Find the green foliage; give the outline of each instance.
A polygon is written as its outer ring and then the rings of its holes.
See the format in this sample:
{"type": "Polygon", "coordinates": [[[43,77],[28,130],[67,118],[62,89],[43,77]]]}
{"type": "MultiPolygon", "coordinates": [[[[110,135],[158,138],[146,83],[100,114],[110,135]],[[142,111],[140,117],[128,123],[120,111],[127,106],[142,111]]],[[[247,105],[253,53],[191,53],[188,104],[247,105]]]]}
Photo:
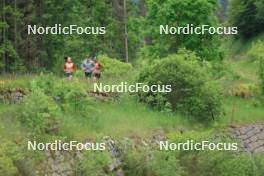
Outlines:
{"type": "Polygon", "coordinates": [[[56,104],[51,97],[49,97],[45,94],[39,89],[33,91],[30,95],[28,95],[19,109],[19,111],[17,114],[18,119],[22,122],[21,123],[28,127],[28,130],[32,132],[33,136],[35,134],[40,134],[57,130],[59,122],[60,114],[59,108],[56,104]]]}
{"type": "Polygon", "coordinates": [[[264,94],[264,57],[263,57],[259,59],[259,74],[261,89],[263,96],[264,94]]]}
{"type": "Polygon", "coordinates": [[[132,65],[128,63],[124,63],[115,59],[110,58],[104,55],[103,55],[98,58],[101,63],[102,63],[103,67],[103,75],[109,77],[120,77],[129,73],[132,69],[132,65]]]}
{"type": "Polygon", "coordinates": [[[171,55],[148,66],[145,66],[140,73],[138,81],[151,85],[159,84],[164,85],[171,85],[172,89],[171,93],[155,93],[151,92],[145,93],[141,92],[139,93],[140,99],[159,109],[163,109],[169,104],[172,108],[173,111],[179,111],[185,114],[198,120],[206,120],[213,119],[219,116],[221,112],[221,93],[218,84],[213,81],[208,68],[198,61],[200,59],[194,53],[183,50],[176,55],[171,55]]]}
{"type": "Polygon", "coordinates": [[[261,154],[256,155],[254,159],[255,159],[255,161],[257,169],[259,175],[263,175],[264,173],[264,157],[263,153],[261,154]]]}
{"type": "Polygon", "coordinates": [[[188,49],[196,52],[202,59],[209,60],[218,60],[222,58],[221,53],[219,49],[219,42],[220,44],[219,36],[207,34],[203,35],[160,35],[159,28],[160,25],[178,26],[185,26],[188,24],[193,24],[194,26],[198,26],[206,24],[212,26],[217,26],[217,19],[215,13],[217,5],[216,1],[210,0],[196,0],[195,2],[192,0],[167,0],[163,1],[151,0],[146,1],[148,13],[146,20],[146,24],[148,29],[147,33],[149,37],[151,37],[152,41],[146,52],[147,55],[155,58],[158,57],[164,57],[170,54],[176,53],[178,49],[184,47],[188,49]]]}
{"type": "Polygon", "coordinates": [[[49,74],[39,73],[41,74],[31,81],[30,86],[32,90],[37,90],[39,89],[43,91],[47,94],[51,94],[53,89],[54,84],[56,81],[56,79],[54,75],[53,74],[49,74]]]}
{"type": "Polygon", "coordinates": [[[146,151],[144,152],[137,150],[139,151],[135,151],[130,149],[130,151],[127,151],[127,153],[124,158],[124,170],[126,175],[131,176],[137,175],[140,176],[146,175],[147,170],[146,165],[146,156],[147,152],[146,151]]]}
{"type": "Polygon", "coordinates": [[[124,170],[126,175],[131,176],[137,175],[138,176],[152,175],[163,176],[171,175],[174,176],[179,176],[184,175],[183,167],[180,165],[178,156],[174,153],[167,152],[163,151],[155,151],[157,150],[152,151],[143,148],[139,148],[139,150],[130,149],[126,154],[124,158],[124,170]]]}
{"type": "Polygon", "coordinates": [[[192,175],[193,172],[195,172],[197,176],[205,176],[203,175],[212,176],[231,176],[229,175],[236,176],[253,176],[257,175],[253,161],[250,157],[250,156],[244,153],[237,155],[228,151],[199,151],[195,152],[191,152],[182,154],[181,161],[184,165],[185,166],[188,173],[187,175],[192,175]]]}
{"type": "Polygon", "coordinates": [[[78,70],[74,73],[74,77],[80,78],[84,78],[85,77],[84,72],[80,69],[78,70]]]}
{"type": "Polygon", "coordinates": [[[65,97],[65,109],[72,110],[75,114],[76,115],[87,116],[87,114],[91,115],[94,111],[92,99],[89,97],[88,96],[87,92],[85,92],[85,90],[80,87],[75,87],[66,93],[64,99],[65,97]]]}
{"type": "Polygon", "coordinates": [[[88,112],[93,111],[93,105],[92,101],[88,96],[87,90],[85,88],[85,83],[82,83],[83,80],[79,80],[77,79],[70,81],[64,79],[60,80],[53,75],[51,74],[46,74],[48,75],[41,74],[41,75],[35,78],[31,83],[31,89],[34,90],[39,90],[43,91],[46,95],[54,99],[60,106],[64,111],[71,112],[83,116],[88,112]]]}
{"type": "Polygon", "coordinates": [[[238,156],[227,156],[227,154],[225,154],[226,160],[220,164],[219,165],[219,171],[222,170],[225,172],[222,172],[221,176],[231,176],[229,175],[236,176],[253,176],[257,175],[255,168],[253,159],[249,156],[245,154],[242,154],[238,156]]]}
{"type": "Polygon", "coordinates": [[[258,41],[255,43],[253,43],[249,51],[248,52],[248,56],[249,56],[251,60],[256,61],[257,61],[259,65],[258,74],[260,81],[260,88],[263,95],[264,95],[264,56],[263,52],[264,46],[264,42],[262,41],[258,41]]]}
{"type": "Polygon", "coordinates": [[[183,167],[180,165],[179,156],[178,156],[174,153],[161,151],[157,151],[153,153],[153,159],[150,159],[148,164],[147,164],[150,171],[152,173],[155,175],[162,176],[169,176],[167,175],[176,176],[181,176],[185,174],[184,167],[183,167]]]}
{"type": "MultiPolygon", "coordinates": [[[[124,169],[126,175],[139,175],[137,176],[152,175],[164,176],[171,175],[180,176],[184,175],[209,176],[228,176],[232,175],[237,176],[253,176],[258,175],[254,161],[254,158],[246,153],[236,153],[236,151],[200,150],[190,150],[186,151],[182,150],[172,151],[161,151],[153,149],[151,150],[146,147],[138,147],[136,148],[129,148],[126,152],[124,159],[124,169]]],[[[177,144],[186,142],[191,139],[195,143],[206,141],[217,143],[221,142],[230,143],[235,142],[230,137],[223,135],[218,135],[217,139],[212,131],[206,131],[200,132],[192,131],[183,134],[177,133],[169,136],[169,141],[177,144]]],[[[258,161],[259,173],[261,173],[261,156],[255,159],[258,161]]]]}
{"type": "Polygon", "coordinates": [[[138,4],[128,0],[126,7],[127,15],[124,17],[123,1],[115,1],[114,3],[109,1],[89,1],[81,0],[58,2],[50,0],[44,1],[6,1],[0,8],[3,20],[0,23],[0,30],[3,35],[0,36],[0,40],[3,41],[0,45],[0,68],[5,68],[9,72],[28,71],[37,73],[41,70],[51,70],[57,73],[62,70],[63,60],[64,55],[68,55],[72,57],[74,62],[78,64],[84,59],[87,54],[94,53],[105,53],[110,56],[121,59],[125,59],[124,30],[124,22],[127,21],[128,34],[130,39],[128,48],[131,59],[135,57],[137,52],[143,41],[140,34],[139,27],[141,23],[138,4]],[[80,35],[76,34],[68,35],[28,35],[24,28],[25,24],[47,27],[52,27],[56,24],[61,24],[62,27],[67,27],[71,25],[76,25],[82,27],[105,27],[107,32],[103,35],[80,35]]]}
{"type": "MultiPolygon", "coordinates": [[[[2,175],[9,176],[17,175],[18,173],[18,171],[13,161],[14,161],[12,157],[10,157],[10,152],[11,154],[12,149],[14,149],[14,144],[13,144],[10,142],[2,139],[2,141],[0,147],[0,172],[2,175]]],[[[13,152],[13,156],[15,155],[13,152]]]]}
{"type": "MultiPolygon", "coordinates": [[[[257,175],[256,170],[256,166],[255,166],[253,158],[247,153],[242,152],[238,154],[237,151],[212,150],[206,149],[204,150],[190,150],[186,151],[182,150],[178,151],[170,151],[169,153],[172,155],[176,153],[178,154],[178,158],[187,174],[185,175],[193,175],[194,172],[196,176],[205,176],[203,175],[212,176],[228,176],[232,175],[237,176],[253,176],[257,175]]],[[[175,143],[180,143],[187,142],[187,140],[193,140],[193,143],[200,143],[203,141],[208,141],[214,143],[218,143],[222,142],[227,144],[237,142],[235,141],[227,135],[227,136],[222,133],[210,131],[197,132],[195,131],[191,131],[181,134],[174,134],[169,137],[169,141],[175,143]]]]}
{"type": "Polygon", "coordinates": [[[247,53],[247,54],[251,61],[256,61],[263,57],[264,57],[263,51],[264,49],[264,42],[259,40],[259,41],[252,43],[251,47],[247,53]]]}
{"type": "Polygon", "coordinates": [[[247,39],[255,36],[261,32],[263,31],[264,23],[264,4],[263,0],[233,0],[232,2],[231,0],[230,18],[230,22],[235,26],[237,26],[239,30],[239,34],[243,37],[247,39]]]}
{"type": "Polygon", "coordinates": [[[108,167],[110,163],[110,157],[108,153],[107,152],[95,151],[89,151],[84,154],[83,160],[78,161],[76,167],[76,171],[77,175],[93,176],[97,175],[98,176],[107,176],[108,167]]]}

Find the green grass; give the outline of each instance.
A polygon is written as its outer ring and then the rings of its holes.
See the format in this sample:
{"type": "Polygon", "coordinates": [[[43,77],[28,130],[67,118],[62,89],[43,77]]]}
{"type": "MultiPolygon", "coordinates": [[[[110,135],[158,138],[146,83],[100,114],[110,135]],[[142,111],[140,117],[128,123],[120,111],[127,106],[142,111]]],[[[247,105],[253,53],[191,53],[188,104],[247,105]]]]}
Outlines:
{"type": "MultiPolygon", "coordinates": [[[[253,43],[259,40],[264,40],[264,33],[254,38],[249,41],[235,40],[229,40],[229,42],[224,44],[227,55],[225,62],[232,75],[230,80],[230,76],[223,80],[222,82],[226,91],[228,91],[233,87],[243,84],[258,86],[259,79],[257,74],[258,68],[258,63],[249,58],[248,53],[253,43]]],[[[259,103],[258,97],[253,97],[245,99],[240,98],[236,97],[225,97],[224,106],[225,112],[227,114],[220,119],[220,123],[225,125],[232,124],[248,124],[260,122],[264,123],[264,106],[259,103]]]]}
{"type": "Polygon", "coordinates": [[[18,146],[23,145],[23,146],[25,145],[26,131],[21,125],[15,118],[13,113],[7,113],[14,109],[16,105],[11,106],[11,105],[4,104],[0,104],[0,134],[1,140],[5,140],[11,142],[11,141],[16,143],[18,146]]]}
{"type": "Polygon", "coordinates": [[[93,138],[96,136],[105,136],[105,135],[117,138],[124,137],[138,137],[142,138],[151,136],[154,133],[160,130],[164,131],[166,133],[170,133],[174,131],[178,131],[179,129],[201,131],[217,128],[220,126],[227,127],[232,124],[242,125],[260,122],[264,122],[264,106],[254,106],[254,101],[249,99],[234,98],[228,97],[224,102],[225,115],[219,118],[219,120],[215,121],[212,126],[204,126],[197,122],[191,121],[186,118],[176,114],[171,114],[159,112],[148,108],[144,105],[126,97],[119,102],[111,103],[102,103],[97,105],[98,112],[96,120],[90,119],[83,119],[71,116],[66,118],[63,122],[62,133],[75,139],[93,138]]]}
{"type": "Polygon", "coordinates": [[[224,103],[224,107],[226,114],[225,116],[221,117],[220,122],[221,124],[228,125],[234,124],[241,125],[250,124],[259,122],[263,123],[264,121],[264,106],[255,102],[257,101],[253,99],[244,99],[236,97],[229,97],[225,99],[224,103]]]}
{"type": "Polygon", "coordinates": [[[223,51],[224,49],[227,56],[227,58],[239,59],[241,55],[242,56],[245,55],[248,50],[249,50],[253,43],[259,40],[264,40],[264,33],[262,33],[249,40],[244,40],[231,37],[224,38],[224,40],[222,43],[222,47],[223,51]]]}
{"type": "Polygon", "coordinates": [[[253,62],[246,58],[245,59],[237,60],[228,60],[226,63],[230,68],[233,72],[238,78],[237,80],[232,80],[242,83],[254,83],[258,82],[257,70],[258,66],[256,62],[253,62]]]}
{"type": "Polygon", "coordinates": [[[9,75],[4,75],[0,76],[0,89],[9,89],[18,88],[25,89],[29,87],[30,83],[30,81],[36,76],[34,75],[23,75],[7,74],[9,75]]]}
{"type": "MultiPolygon", "coordinates": [[[[133,97],[133,96],[123,95],[120,101],[100,103],[102,102],[97,102],[95,106],[95,111],[86,112],[89,114],[90,118],[84,118],[75,114],[65,114],[61,122],[60,135],[70,139],[83,140],[89,138],[94,138],[100,136],[111,136],[115,138],[130,137],[138,137],[142,138],[151,136],[154,133],[161,130],[167,133],[171,133],[180,129],[201,131],[206,130],[214,130],[214,128],[225,127],[231,124],[246,124],[260,122],[264,122],[264,107],[260,105],[256,106],[254,98],[244,99],[232,97],[225,97],[224,104],[225,114],[210,126],[203,125],[178,114],[172,113],[165,113],[154,110],[139,102],[133,97]]],[[[234,53],[228,53],[228,57],[225,61],[230,75],[222,80],[225,90],[229,90],[233,86],[241,84],[256,84],[258,80],[256,69],[258,65],[250,60],[247,56],[247,52],[254,40],[243,45],[243,42],[239,41],[233,41],[231,49],[234,53]]],[[[0,88],[28,88],[31,80],[36,76],[29,76],[8,75],[0,77],[0,88]]],[[[118,78],[110,79],[103,78],[101,81],[106,84],[116,84],[122,81],[133,82],[135,73],[118,78]]],[[[87,90],[92,88],[92,81],[87,81],[79,74],[79,78],[74,81],[73,84],[79,84],[87,90]]],[[[14,105],[0,105],[0,116],[5,114],[2,111],[11,110],[11,112],[14,105]]],[[[1,122],[7,124],[11,122],[3,118],[1,122]]],[[[58,80],[63,78],[58,77],[58,80]]]]}
{"type": "Polygon", "coordinates": [[[138,136],[143,137],[150,136],[157,131],[161,130],[167,132],[171,130],[174,130],[183,126],[186,128],[190,125],[184,118],[179,115],[159,112],[149,108],[142,104],[137,102],[134,98],[129,97],[125,96],[121,100],[116,102],[100,103],[96,104],[97,113],[95,113],[95,118],[87,119],[81,119],[77,117],[68,117],[64,119],[62,130],[64,134],[70,135],[74,138],[80,138],[87,137],[87,135],[91,137],[98,135],[117,137],[129,137],[138,136]]]}
{"type": "MultiPolygon", "coordinates": [[[[225,114],[211,125],[209,126],[203,125],[178,114],[161,112],[151,109],[144,104],[137,101],[135,97],[128,95],[123,95],[119,101],[104,102],[95,102],[95,111],[91,111],[87,112],[90,118],[86,118],[73,114],[64,114],[63,120],[59,123],[61,124],[60,131],[60,135],[69,139],[84,140],[90,138],[95,138],[101,136],[111,136],[115,138],[130,137],[138,137],[142,138],[151,136],[156,132],[161,130],[166,133],[170,133],[175,131],[179,131],[179,129],[200,131],[217,128],[220,126],[225,127],[231,124],[243,124],[260,122],[264,122],[264,107],[260,105],[256,106],[254,98],[246,99],[230,97],[225,97],[224,104],[225,114]]],[[[5,112],[15,110],[15,107],[20,105],[7,105],[1,104],[0,109],[1,123],[8,125],[15,118],[5,117],[5,112]]],[[[26,84],[29,80],[24,77],[19,77],[13,81],[14,85],[17,80],[21,84],[26,84]]],[[[90,82],[84,82],[82,86],[90,87],[90,82]]],[[[78,80],[78,82],[82,82],[82,80],[78,80]]],[[[234,63],[235,66],[238,66],[234,63]]]]}

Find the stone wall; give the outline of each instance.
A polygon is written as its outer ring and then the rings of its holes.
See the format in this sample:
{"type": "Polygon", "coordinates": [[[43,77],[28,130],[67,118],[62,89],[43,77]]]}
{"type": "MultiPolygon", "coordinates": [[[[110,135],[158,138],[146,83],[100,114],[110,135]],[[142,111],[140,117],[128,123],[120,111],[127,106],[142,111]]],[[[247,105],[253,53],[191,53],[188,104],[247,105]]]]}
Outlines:
{"type": "Polygon", "coordinates": [[[232,132],[234,136],[237,140],[241,141],[242,149],[249,152],[253,153],[264,152],[264,124],[253,124],[255,125],[250,125],[239,127],[233,127],[232,132]]]}
{"type": "Polygon", "coordinates": [[[24,98],[26,94],[25,91],[17,89],[18,90],[0,90],[0,103],[6,103],[15,104],[21,102],[23,98],[24,98]]]}

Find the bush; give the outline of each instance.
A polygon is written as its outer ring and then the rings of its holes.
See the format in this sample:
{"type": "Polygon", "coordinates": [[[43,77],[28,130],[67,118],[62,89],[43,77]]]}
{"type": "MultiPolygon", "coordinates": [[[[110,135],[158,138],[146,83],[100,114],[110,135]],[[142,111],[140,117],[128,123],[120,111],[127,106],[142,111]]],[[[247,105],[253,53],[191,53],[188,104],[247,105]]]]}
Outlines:
{"type": "MultiPolygon", "coordinates": [[[[263,168],[262,155],[255,159],[257,162],[255,166],[252,156],[245,152],[231,151],[211,150],[207,149],[203,150],[185,150],[181,149],[175,150],[161,151],[157,149],[145,147],[130,148],[125,152],[124,163],[124,167],[125,175],[132,176],[136,175],[141,176],[145,175],[158,176],[166,176],[170,175],[175,176],[183,175],[208,176],[253,176],[257,175],[257,168],[259,168],[258,172],[262,175],[263,168]]],[[[204,132],[188,131],[190,132],[182,133],[170,134],[168,139],[169,143],[177,143],[175,144],[185,143],[189,140],[193,140],[193,144],[198,143],[202,143],[202,141],[209,141],[213,143],[231,143],[235,142],[234,140],[225,134],[220,134],[213,131],[202,131],[204,132]]],[[[189,145],[190,149],[191,145],[189,145]]]]}
{"type": "MultiPolygon", "coordinates": [[[[206,147],[205,150],[188,150],[169,151],[171,155],[175,155],[178,151],[178,158],[182,166],[184,166],[187,175],[193,175],[194,171],[196,176],[249,176],[257,176],[256,171],[253,159],[251,155],[246,152],[243,152],[238,149],[237,151],[217,150],[210,150],[206,147]]],[[[193,140],[193,143],[200,143],[203,141],[208,141],[214,143],[235,143],[234,139],[228,135],[214,131],[208,131],[199,132],[191,131],[184,133],[173,134],[169,137],[169,141],[177,144],[182,143],[186,143],[189,139],[193,140]]]]}
{"type": "Polygon", "coordinates": [[[76,174],[78,175],[95,176],[95,175],[100,176],[107,176],[108,168],[108,167],[110,164],[110,157],[108,153],[107,152],[95,151],[92,152],[88,151],[89,152],[85,152],[84,155],[83,160],[78,160],[77,164],[76,165],[76,174]]]}
{"type": "Polygon", "coordinates": [[[191,152],[188,152],[190,153],[185,152],[181,154],[181,162],[187,169],[185,170],[189,173],[186,175],[192,175],[193,171],[197,172],[196,176],[205,176],[203,175],[210,176],[256,176],[257,174],[255,168],[255,166],[250,156],[245,153],[240,153],[239,155],[228,151],[195,151],[191,152]]]}
{"type": "Polygon", "coordinates": [[[89,96],[88,98],[87,92],[81,89],[73,89],[66,93],[65,98],[65,107],[66,105],[68,110],[72,110],[73,112],[83,116],[86,116],[89,111],[89,114],[93,114],[90,112],[94,112],[93,106],[93,102],[91,98],[89,96]]]}
{"type": "Polygon", "coordinates": [[[153,159],[148,162],[147,164],[149,171],[155,175],[160,176],[176,176],[185,175],[184,169],[185,168],[180,165],[179,157],[174,153],[170,152],[159,151],[155,151],[153,155],[153,159]]]}
{"type": "Polygon", "coordinates": [[[15,165],[14,164],[14,158],[13,158],[9,156],[11,152],[11,156],[18,155],[17,153],[19,152],[15,151],[12,151],[15,146],[15,144],[10,142],[10,140],[8,141],[3,140],[2,136],[1,138],[0,153],[0,172],[2,175],[9,176],[18,175],[18,171],[15,165]],[[13,152],[15,153],[12,153],[13,152]]]}
{"type": "Polygon", "coordinates": [[[262,41],[258,41],[255,43],[253,43],[249,51],[248,52],[248,56],[252,59],[250,60],[257,61],[259,65],[258,73],[260,81],[260,88],[263,95],[264,95],[264,55],[263,51],[264,47],[264,42],[262,41]]]}
{"type": "Polygon", "coordinates": [[[264,42],[258,41],[256,42],[254,42],[249,50],[247,54],[250,59],[250,60],[254,61],[258,61],[260,58],[264,57],[263,48],[264,50],[264,42]]]}
{"type": "Polygon", "coordinates": [[[264,95],[264,57],[263,57],[259,59],[259,73],[260,83],[262,95],[264,95]]]}
{"type": "Polygon", "coordinates": [[[229,90],[229,95],[231,96],[235,96],[243,98],[246,98],[244,99],[252,97],[254,94],[254,86],[250,84],[238,84],[231,88],[230,92],[229,90]]]}
{"type": "Polygon", "coordinates": [[[194,53],[183,50],[177,55],[171,55],[148,66],[145,66],[140,73],[138,81],[146,84],[150,86],[155,84],[168,85],[172,85],[172,92],[168,93],[159,93],[147,92],[149,93],[139,92],[140,100],[144,101],[148,103],[152,106],[162,110],[166,107],[171,106],[172,111],[178,111],[187,115],[195,118],[201,120],[205,120],[213,119],[220,115],[221,109],[221,94],[220,89],[217,83],[211,80],[210,72],[206,65],[204,66],[198,61],[199,59],[194,53]]]}
{"type": "Polygon", "coordinates": [[[45,94],[40,90],[35,90],[29,95],[28,95],[19,110],[18,115],[17,115],[21,122],[27,126],[33,134],[40,134],[50,132],[52,132],[58,128],[58,121],[60,116],[60,112],[58,107],[51,97],[50,97],[45,94]]]}
{"type": "Polygon", "coordinates": [[[147,148],[140,147],[135,150],[136,149],[130,149],[126,153],[126,154],[124,158],[124,167],[125,175],[132,176],[136,176],[134,175],[141,176],[149,175],[162,176],[169,176],[167,175],[176,176],[185,175],[184,168],[180,165],[179,161],[179,157],[175,153],[162,151],[152,150],[151,151],[147,148]]]}
{"type": "Polygon", "coordinates": [[[52,74],[46,74],[40,73],[40,75],[36,77],[36,78],[32,80],[30,86],[32,90],[37,90],[39,89],[43,91],[47,94],[51,94],[52,92],[53,86],[56,81],[56,79],[54,75],[52,74]]]}
{"type": "Polygon", "coordinates": [[[258,174],[261,175],[263,175],[264,173],[264,154],[263,153],[259,153],[259,154],[255,156],[255,162],[258,170],[258,174]]]}
{"type": "Polygon", "coordinates": [[[98,58],[101,63],[102,63],[103,67],[103,75],[109,77],[118,77],[122,76],[126,74],[133,69],[131,64],[122,62],[116,59],[113,59],[108,57],[104,55],[103,55],[98,58]]]}
{"type": "Polygon", "coordinates": [[[92,103],[93,105],[91,98],[89,98],[86,88],[87,84],[80,82],[83,80],[75,79],[71,81],[70,81],[63,79],[56,79],[56,77],[51,74],[45,75],[45,76],[41,74],[41,75],[35,78],[31,83],[31,88],[34,93],[35,89],[38,92],[42,92],[54,102],[61,108],[61,110],[76,114],[77,113],[82,116],[87,116],[87,112],[89,112],[94,109],[93,108],[92,103]]]}

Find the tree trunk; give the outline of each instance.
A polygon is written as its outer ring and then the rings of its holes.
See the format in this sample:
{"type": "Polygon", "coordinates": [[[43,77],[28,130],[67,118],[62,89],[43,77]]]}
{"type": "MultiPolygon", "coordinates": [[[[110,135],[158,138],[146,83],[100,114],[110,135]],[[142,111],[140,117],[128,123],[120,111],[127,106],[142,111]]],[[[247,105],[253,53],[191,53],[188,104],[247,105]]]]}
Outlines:
{"type": "MultiPolygon", "coordinates": [[[[3,67],[2,73],[6,73],[6,29],[4,26],[3,31],[3,45],[4,49],[2,57],[4,57],[1,59],[3,59],[2,61],[4,66],[3,67]]],[[[3,0],[3,20],[4,24],[6,22],[5,13],[5,0],[3,0]]]]}
{"type": "MultiPolygon", "coordinates": [[[[14,24],[14,46],[16,52],[17,50],[17,17],[15,17],[14,24]]],[[[17,0],[14,0],[14,9],[16,13],[17,10],[17,0]]]]}
{"type": "MultiPolygon", "coordinates": [[[[43,36],[42,35],[38,35],[37,38],[37,60],[34,61],[37,63],[37,67],[41,67],[48,66],[45,64],[47,64],[44,59],[43,57],[42,59],[42,51],[44,51],[43,38],[43,36]]],[[[36,6],[37,4],[37,8],[36,15],[39,20],[40,25],[43,25],[43,20],[42,20],[44,4],[43,6],[43,0],[38,0],[36,6]]]]}
{"type": "Polygon", "coordinates": [[[124,9],[123,7],[124,13],[124,27],[125,31],[124,29],[125,41],[125,60],[128,64],[129,60],[128,51],[128,38],[127,23],[127,11],[126,4],[126,0],[124,0],[124,9]]]}

